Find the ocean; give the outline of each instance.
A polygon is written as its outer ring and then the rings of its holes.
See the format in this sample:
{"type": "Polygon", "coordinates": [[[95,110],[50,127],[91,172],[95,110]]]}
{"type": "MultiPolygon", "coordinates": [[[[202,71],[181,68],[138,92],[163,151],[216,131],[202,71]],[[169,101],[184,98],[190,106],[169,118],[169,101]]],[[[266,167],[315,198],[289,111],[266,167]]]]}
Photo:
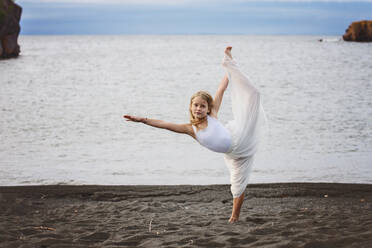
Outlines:
{"type": "MultiPolygon", "coordinates": [[[[139,123],[127,122],[121,117],[125,114],[136,115],[178,123],[189,122],[188,108],[191,95],[198,90],[206,90],[214,94],[224,74],[221,64],[224,48],[228,45],[234,46],[232,52],[242,69],[261,92],[269,129],[257,155],[250,179],[250,183],[306,182],[372,183],[372,43],[348,43],[335,36],[306,36],[168,35],[124,35],[120,36],[20,36],[21,55],[18,59],[0,60],[0,185],[69,184],[137,185],[192,184],[229,184],[229,172],[223,160],[223,154],[214,153],[201,146],[191,137],[147,126],[139,123]]],[[[230,93],[227,89],[218,118],[224,123],[232,118],[230,93]]]]}

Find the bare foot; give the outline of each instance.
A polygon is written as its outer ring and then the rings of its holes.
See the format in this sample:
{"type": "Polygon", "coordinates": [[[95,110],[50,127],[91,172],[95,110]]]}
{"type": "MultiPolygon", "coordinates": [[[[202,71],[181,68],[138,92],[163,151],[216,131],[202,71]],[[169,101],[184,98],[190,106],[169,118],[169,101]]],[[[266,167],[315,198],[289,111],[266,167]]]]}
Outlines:
{"type": "Polygon", "coordinates": [[[239,219],[240,218],[232,215],[229,220],[230,225],[231,224],[237,222],[239,219]]]}
{"type": "Polygon", "coordinates": [[[231,52],[232,48],[233,47],[229,46],[227,48],[226,46],[225,53],[226,55],[232,59],[232,57],[231,52]]]}

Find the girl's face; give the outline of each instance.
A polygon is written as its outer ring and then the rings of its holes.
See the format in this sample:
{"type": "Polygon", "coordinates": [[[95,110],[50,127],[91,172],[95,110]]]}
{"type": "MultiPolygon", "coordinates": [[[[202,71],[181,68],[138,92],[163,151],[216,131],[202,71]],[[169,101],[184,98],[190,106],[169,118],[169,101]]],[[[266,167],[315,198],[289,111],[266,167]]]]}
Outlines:
{"type": "Polygon", "coordinates": [[[202,98],[201,96],[196,96],[192,101],[191,107],[191,111],[194,117],[200,119],[202,119],[206,117],[208,113],[208,105],[207,101],[202,98]]]}

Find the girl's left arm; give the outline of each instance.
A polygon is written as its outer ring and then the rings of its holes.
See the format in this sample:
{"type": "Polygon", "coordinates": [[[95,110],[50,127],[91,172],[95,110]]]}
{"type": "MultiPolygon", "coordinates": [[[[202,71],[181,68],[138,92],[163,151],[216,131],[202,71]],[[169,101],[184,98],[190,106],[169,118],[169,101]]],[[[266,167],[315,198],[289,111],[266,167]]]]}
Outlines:
{"type": "Polygon", "coordinates": [[[211,115],[216,118],[217,118],[217,116],[220,106],[221,105],[224,93],[228,85],[229,81],[227,74],[226,73],[223,79],[222,79],[218,88],[216,94],[214,98],[212,112],[211,110],[211,115]]]}

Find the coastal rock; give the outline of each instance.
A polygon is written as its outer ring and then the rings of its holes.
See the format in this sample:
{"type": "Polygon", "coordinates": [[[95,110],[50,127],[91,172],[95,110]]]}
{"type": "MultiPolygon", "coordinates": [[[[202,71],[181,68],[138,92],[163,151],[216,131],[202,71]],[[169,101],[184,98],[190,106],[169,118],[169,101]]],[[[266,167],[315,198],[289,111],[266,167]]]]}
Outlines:
{"type": "Polygon", "coordinates": [[[22,8],[11,0],[0,0],[0,58],[4,58],[17,57],[20,52],[20,47],[18,44],[18,36],[20,32],[20,24],[19,24],[22,12],[22,8]]]}
{"type": "Polygon", "coordinates": [[[364,21],[353,22],[346,30],[344,35],[343,36],[344,41],[348,41],[367,42],[372,42],[372,21],[362,20],[364,21]]]}

